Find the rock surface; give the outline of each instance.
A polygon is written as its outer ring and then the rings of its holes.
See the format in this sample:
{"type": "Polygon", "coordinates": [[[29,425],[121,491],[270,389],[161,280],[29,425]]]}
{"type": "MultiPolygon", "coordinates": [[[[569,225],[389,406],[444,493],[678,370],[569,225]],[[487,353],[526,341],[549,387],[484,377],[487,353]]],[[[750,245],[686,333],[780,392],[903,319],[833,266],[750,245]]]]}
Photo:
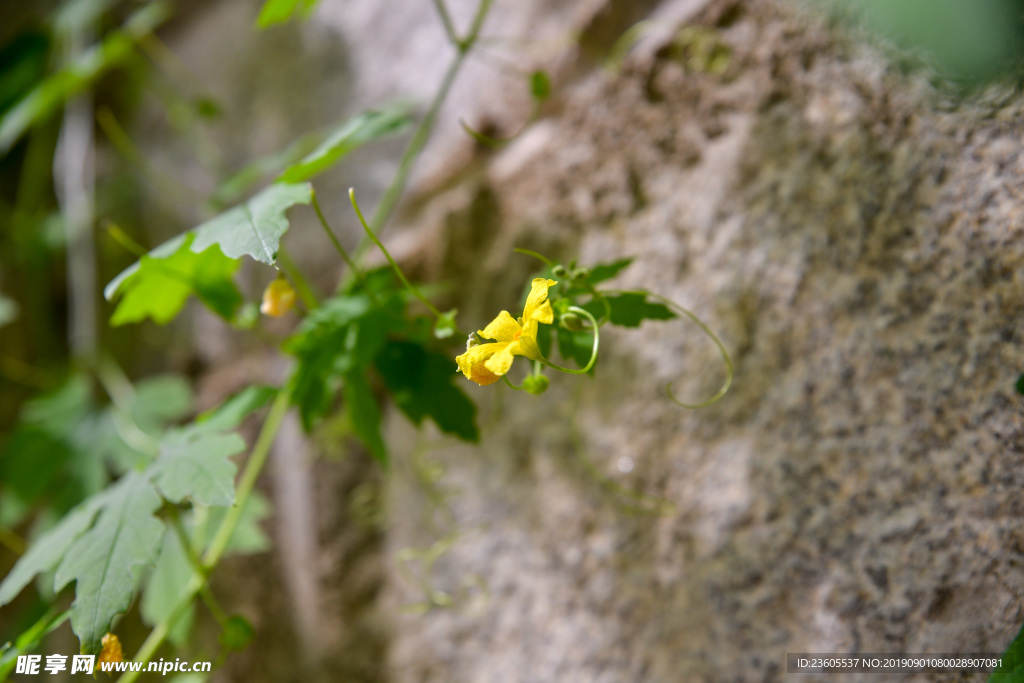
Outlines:
{"type": "MultiPolygon", "coordinates": [[[[409,222],[428,235],[419,245],[437,274],[475,283],[456,299],[464,326],[485,325],[500,308],[512,309],[536,262],[510,253],[514,245],[589,264],[631,254],[638,259],[616,284],[659,292],[694,310],[720,333],[738,368],[733,389],[720,404],[698,411],[681,410],[664,399],[664,384],[674,380],[680,396],[711,395],[723,377],[713,346],[687,325],[647,323],[638,331],[607,335],[595,380],[558,376],[544,397],[469,386],[490,422],[480,449],[436,444],[427,455],[446,467],[456,528],[463,532],[432,572],[435,586],[454,594],[475,575],[485,580],[489,598],[399,619],[391,658],[395,681],[589,681],[776,680],[784,677],[786,652],[1001,652],[1022,623],[1022,418],[1013,383],[1023,365],[1020,322],[1024,308],[1019,97],[993,91],[956,102],[829,29],[824,19],[775,2],[711,2],[688,18],[727,48],[728,66],[716,75],[661,44],[636,50],[617,75],[595,70],[560,92],[558,106],[507,149],[469,168],[409,222]],[[633,499],[602,487],[600,478],[672,501],[675,510],[661,517],[629,514],[633,499]]],[[[411,523],[431,508],[395,483],[388,544],[394,554],[438,539],[411,523]]],[[[394,582],[395,602],[423,599],[408,583],[394,582]]]]}

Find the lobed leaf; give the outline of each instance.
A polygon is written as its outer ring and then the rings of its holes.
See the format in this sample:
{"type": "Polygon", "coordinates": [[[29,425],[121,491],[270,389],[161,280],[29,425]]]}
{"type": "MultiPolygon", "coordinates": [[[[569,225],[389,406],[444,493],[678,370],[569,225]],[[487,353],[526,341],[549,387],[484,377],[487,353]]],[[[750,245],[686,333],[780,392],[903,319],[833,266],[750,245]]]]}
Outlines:
{"type": "MultiPolygon", "coordinates": [[[[665,305],[648,301],[646,292],[625,292],[615,295],[607,296],[606,300],[610,308],[610,323],[630,327],[638,327],[645,320],[667,320],[677,318],[676,314],[665,305]]],[[[582,307],[598,317],[604,314],[604,308],[599,301],[591,301],[582,307]]]]}
{"type": "Polygon", "coordinates": [[[231,280],[240,263],[225,256],[218,248],[212,246],[201,252],[194,251],[194,235],[186,233],[143,256],[138,263],[126,270],[107,287],[108,299],[120,292],[122,297],[111,319],[111,324],[115,326],[142,321],[148,317],[160,324],[166,324],[180,312],[190,295],[196,294],[213,310],[223,317],[230,318],[243,299],[231,280]]]}
{"type": "Polygon", "coordinates": [[[202,504],[226,506],[234,503],[234,479],[237,469],[229,458],[245,449],[245,443],[239,435],[233,434],[206,434],[193,438],[166,438],[162,444],[160,455],[147,471],[160,493],[169,501],[179,503],[189,499],[202,504]]]}
{"type": "Polygon", "coordinates": [[[387,343],[375,360],[375,365],[385,384],[391,392],[397,406],[414,423],[418,425],[428,416],[443,431],[466,441],[475,442],[479,440],[479,432],[476,423],[476,406],[455,383],[458,377],[454,370],[452,360],[446,355],[431,351],[417,343],[409,341],[393,341],[387,343]]]}
{"type": "Polygon", "coordinates": [[[104,505],[94,525],[74,541],[57,570],[54,589],[58,591],[73,581],[76,581],[76,597],[71,609],[72,630],[80,638],[82,652],[95,653],[101,650],[101,639],[110,629],[115,616],[126,611],[130,605],[141,566],[155,562],[164,525],[152,515],[161,506],[161,500],[145,477],[131,472],[103,493],[104,505]]]}
{"type": "Polygon", "coordinates": [[[312,198],[312,187],[307,184],[275,183],[242,204],[226,211],[186,233],[155,248],[112,280],[104,290],[105,297],[111,301],[147,265],[146,295],[135,294],[136,299],[126,312],[116,311],[113,325],[140,320],[148,316],[165,322],[173,317],[181,307],[190,292],[196,292],[213,310],[228,318],[241,300],[229,277],[238,266],[231,260],[247,256],[266,264],[273,264],[276,259],[281,238],[289,226],[285,211],[298,204],[309,204],[312,198]],[[222,254],[206,256],[207,250],[215,254],[214,244],[222,254]],[[193,255],[205,256],[210,261],[201,262],[193,255]],[[155,302],[146,304],[149,297],[157,298],[155,302]]]}

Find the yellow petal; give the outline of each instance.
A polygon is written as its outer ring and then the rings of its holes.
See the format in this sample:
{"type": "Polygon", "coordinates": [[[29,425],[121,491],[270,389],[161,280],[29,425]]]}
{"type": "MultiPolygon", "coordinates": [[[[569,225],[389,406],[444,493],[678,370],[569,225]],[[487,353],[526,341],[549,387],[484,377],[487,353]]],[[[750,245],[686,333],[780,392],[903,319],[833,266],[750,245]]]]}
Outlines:
{"type": "MultiPolygon", "coordinates": [[[[539,360],[542,356],[538,345],[535,338],[524,334],[516,345],[516,355],[522,355],[533,360],[539,360]]],[[[536,322],[534,322],[534,336],[536,333],[536,322]]]]}
{"type": "Polygon", "coordinates": [[[486,339],[493,339],[499,342],[510,343],[517,339],[522,330],[518,322],[506,311],[502,311],[485,329],[478,333],[486,339]]]}
{"type": "Polygon", "coordinates": [[[511,344],[506,344],[485,362],[485,368],[496,377],[504,376],[509,370],[512,364],[515,352],[519,346],[518,342],[511,344]]]}
{"type": "Polygon", "coordinates": [[[552,323],[554,319],[553,310],[548,299],[548,290],[550,286],[556,285],[557,281],[544,278],[536,278],[532,281],[531,290],[526,303],[523,316],[524,324],[532,320],[548,324],[552,323]]]}
{"type": "Polygon", "coordinates": [[[487,361],[499,352],[505,349],[510,344],[498,342],[474,346],[456,358],[460,371],[469,379],[483,386],[493,383],[500,379],[500,375],[494,373],[486,367],[487,361]]]}

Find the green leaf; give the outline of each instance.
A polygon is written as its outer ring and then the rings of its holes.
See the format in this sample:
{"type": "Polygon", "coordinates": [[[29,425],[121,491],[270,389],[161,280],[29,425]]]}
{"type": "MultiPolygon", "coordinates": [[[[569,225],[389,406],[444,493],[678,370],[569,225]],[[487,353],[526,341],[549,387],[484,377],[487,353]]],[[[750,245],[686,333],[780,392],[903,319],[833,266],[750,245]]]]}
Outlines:
{"type": "Polygon", "coordinates": [[[121,29],[113,32],[103,39],[101,43],[85,52],[61,70],[44,80],[0,118],[0,157],[6,154],[14,144],[32,127],[46,120],[58,111],[65,101],[87,88],[103,74],[132,55],[134,43],[168,19],[171,14],[171,4],[163,2],[152,2],[133,14],[121,29]]]}
{"type": "Polygon", "coordinates": [[[224,624],[220,639],[221,644],[227,649],[236,651],[244,649],[252,640],[254,636],[254,630],[251,624],[243,617],[239,615],[232,615],[224,624]]]}
{"type": "Polygon", "coordinates": [[[0,606],[9,603],[36,575],[50,571],[66,556],[68,550],[78,537],[88,529],[97,513],[105,502],[105,498],[100,494],[89,499],[69,513],[55,526],[33,542],[26,553],[22,556],[0,584],[0,606]]]}
{"type": "Polygon", "coordinates": [[[365,372],[352,371],[345,376],[343,388],[346,408],[355,434],[364,444],[370,452],[383,466],[387,467],[387,451],[380,433],[381,414],[374,395],[367,380],[365,372]]]}
{"type": "Polygon", "coordinates": [[[310,204],[312,196],[312,187],[306,183],[292,184],[275,182],[245,203],[227,211],[195,228],[195,241],[191,248],[199,253],[216,243],[227,257],[237,259],[244,255],[271,266],[275,262],[279,248],[279,242],[289,225],[285,212],[296,204],[310,204]]]}
{"type": "Polygon", "coordinates": [[[180,375],[166,374],[146,378],[136,383],[134,400],[131,407],[134,419],[143,430],[151,431],[184,417],[192,410],[193,396],[189,383],[180,375]]]}
{"type": "Polygon", "coordinates": [[[434,326],[433,333],[435,338],[440,339],[444,339],[450,337],[456,333],[458,328],[455,322],[455,318],[458,312],[456,308],[442,314],[437,320],[434,326]]]}
{"type": "Polygon", "coordinates": [[[202,504],[225,506],[234,503],[234,479],[237,468],[228,458],[245,450],[245,442],[239,435],[233,434],[208,434],[193,438],[166,438],[161,445],[161,454],[146,472],[152,477],[155,485],[166,500],[179,503],[189,499],[202,504]]]}
{"type": "Polygon", "coordinates": [[[301,14],[306,18],[319,0],[266,0],[257,19],[257,25],[262,29],[278,23],[283,23],[289,20],[296,14],[301,14]]]}
{"type": "Polygon", "coordinates": [[[231,280],[240,263],[225,256],[217,247],[211,246],[200,252],[194,251],[194,235],[187,233],[155,249],[115,279],[107,289],[108,299],[120,292],[123,296],[111,319],[111,325],[115,326],[142,321],[148,317],[160,324],[166,324],[178,314],[191,294],[196,293],[212,310],[229,320],[243,300],[231,280]]]}
{"type": "Polygon", "coordinates": [[[126,611],[130,605],[141,566],[155,562],[163,531],[163,524],[152,515],[161,505],[160,498],[143,476],[133,473],[124,477],[102,494],[105,504],[92,528],[79,536],[66,553],[56,573],[55,590],[59,590],[76,580],[76,597],[71,610],[72,629],[79,638],[83,653],[99,653],[102,635],[109,631],[115,616],[126,611]]]}
{"type": "MultiPolygon", "coordinates": [[[[244,255],[266,264],[273,264],[276,258],[281,238],[288,228],[288,221],[285,212],[297,204],[308,204],[311,200],[311,186],[305,183],[299,184],[275,183],[244,203],[226,211],[186,233],[178,236],[153,249],[142,259],[165,260],[180,253],[185,243],[193,253],[200,254],[216,244],[228,259],[237,259],[244,255]]],[[[197,294],[217,301],[226,294],[222,278],[197,277],[185,281],[191,284],[195,279],[197,294]]],[[[121,273],[105,287],[104,294],[109,301],[120,291],[125,282],[139,271],[143,264],[141,259],[121,273]]],[[[165,272],[169,279],[176,279],[183,285],[180,275],[176,278],[173,272],[165,272]]],[[[215,268],[215,274],[227,268],[222,265],[219,270],[215,268]]],[[[174,286],[165,279],[164,286],[174,286]]],[[[219,312],[220,307],[210,306],[219,312]]]]}
{"type": "Polygon", "coordinates": [[[228,431],[237,428],[250,413],[266,405],[277,393],[277,389],[272,387],[251,385],[232,397],[222,405],[197,417],[195,424],[190,429],[194,432],[205,432],[228,431]]]}
{"type": "MultiPolygon", "coordinates": [[[[147,582],[140,605],[140,613],[145,623],[153,627],[170,617],[192,578],[195,572],[177,533],[169,528],[164,534],[162,547],[156,565],[147,582]]],[[[194,607],[190,605],[185,614],[180,617],[167,637],[177,647],[183,647],[187,639],[194,615],[194,607]]]]}
{"type": "Polygon", "coordinates": [[[1016,391],[1020,394],[1024,395],[1024,374],[1021,374],[1018,378],[1015,384],[1016,391]]]}
{"type": "Polygon", "coordinates": [[[284,348],[298,358],[298,365],[292,377],[291,394],[293,403],[298,406],[304,429],[309,432],[316,422],[328,413],[338,391],[342,376],[364,372],[386,340],[388,332],[400,329],[403,324],[401,313],[404,308],[402,300],[394,296],[382,302],[378,296],[374,303],[365,295],[344,295],[330,299],[306,317],[296,335],[287,341],[284,348]]]}
{"type": "Polygon", "coordinates": [[[296,164],[288,168],[280,177],[280,181],[292,183],[308,180],[338,162],[352,151],[365,144],[374,140],[399,131],[406,127],[411,121],[409,109],[404,105],[395,105],[382,110],[365,112],[347,121],[312,152],[296,164]]]}
{"type": "Polygon", "coordinates": [[[1024,626],[1007,648],[1001,658],[1000,666],[993,671],[989,679],[989,683],[1024,683],[1024,626]]]}
{"type": "Polygon", "coordinates": [[[631,257],[627,257],[610,263],[605,263],[596,265],[591,268],[587,281],[591,284],[596,284],[611,279],[631,264],[635,259],[631,257]]]}
{"type": "Polygon", "coordinates": [[[441,430],[473,443],[479,440],[479,432],[475,422],[476,406],[455,383],[460,375],[456,374],[454,360],[446,355],[428,350],[421,345],[410,341],[393,341],[386,345],[376,359],[376,368],[391,392],[397,406],[413,422],[418,425],[427,417],[433,420],[441,430]]]}
{"type": "MultiPolygon", "coordinates": [[[[676,314],[663,304],[647,301],[647,294],[643,292],[626,292],[626,293],[605,297],[610,308],[610,323],[630,327],[638,327],[645,319],[658,320],[667,320],[677,318],[676,314]]],[[[604,314],[604,308],[599,301],[592,301],[581,307],[598,317],[604,314]]]]}
{"type": "Polygon", "coordinates": [[[565,329],[557,325],[556,334],[559,352],[563,358],[574,361],[582,368],[590,361],[593,344],[593,335],[589,332],[578,331],[574,332],[565,329]]]}
{"type": "Polygon", "coordinates": [[[61,626],[69,617],[69,611],[58,612],[53,608],[28,629],[20,634],[13,644],[9,642],[0,647],[0,681],[5,681],[11,672],[16,666],[18,656],[36,651],[41,644],[44,637],[61,626]]]}
{"type": "MultiPolygon", "coordinates": [[[[226,547],[226,552],[237,554],[251,554],[265,552],[271,548],[271,541],[260,525],[270,516],[271,506],[269,500],[257,491],[253,491],[250,495],[243,508],[234,532],[226,547]]],[[[229,509],[222,507],[210,507],[206,528],[213,530],[218,529],[229,509]]]]}

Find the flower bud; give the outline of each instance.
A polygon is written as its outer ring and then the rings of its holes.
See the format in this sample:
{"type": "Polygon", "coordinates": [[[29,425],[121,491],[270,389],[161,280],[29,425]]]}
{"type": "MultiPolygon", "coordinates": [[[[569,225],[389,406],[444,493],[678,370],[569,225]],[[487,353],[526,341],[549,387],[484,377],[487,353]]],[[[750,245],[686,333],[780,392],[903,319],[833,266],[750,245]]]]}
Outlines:
{"type": "Polygon", "coordinates": [[[279,276],[268,285],[263,294],[262,304],[260,310],[265,315],[276,317],[281,317],[294,307],[296,300],[296,291],[283,276],[279,276]]]}
{"type": "Polygon", "coordinates": [[[547,389],[550,382],[547,376],[540,374],[532,374],[525,377],[522,388],[529,393],[536,395],[544,393],[547,389]]]}

